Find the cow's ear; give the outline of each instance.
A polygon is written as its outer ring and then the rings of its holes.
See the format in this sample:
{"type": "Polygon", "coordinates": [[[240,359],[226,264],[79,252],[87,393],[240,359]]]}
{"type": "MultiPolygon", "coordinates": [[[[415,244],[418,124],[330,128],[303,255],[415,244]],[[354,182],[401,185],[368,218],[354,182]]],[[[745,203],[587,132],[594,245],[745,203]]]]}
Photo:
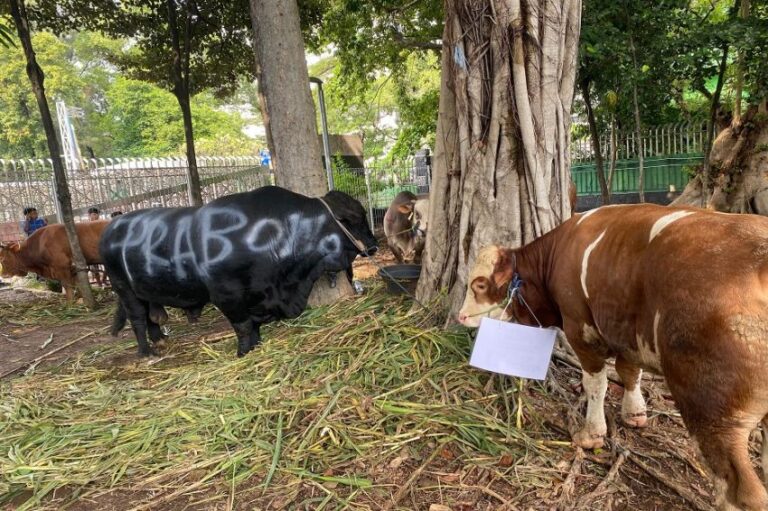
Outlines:
{"type": "Polygon", "coordinates": [[[512,252],[511,250],[499,248],[498,253],[498,258],[493,271],[492,278],[494,285],[498,288],[507,285],[512,279],[514,271],[513,264],[512,252]]]}
{"type": "Polygon", "coordinates": [[[412,213],[414,206],[415,201],[409,201],[409,202],[399,205],[397,208],[399,212],[404,214],[408,214],[412,213]]]}

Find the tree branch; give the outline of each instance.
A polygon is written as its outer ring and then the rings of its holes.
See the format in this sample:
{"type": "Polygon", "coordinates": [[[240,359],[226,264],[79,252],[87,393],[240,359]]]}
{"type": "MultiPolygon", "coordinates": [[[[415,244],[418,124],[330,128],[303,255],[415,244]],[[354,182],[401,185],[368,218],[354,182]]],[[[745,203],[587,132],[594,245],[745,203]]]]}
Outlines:
{"type": "Polygon", "coordinates": [[[399,46],[406,48],[430,50],[440,51],[442,48],[442,44],[434,41],[425,41],[407,37],[397,30],[393,28],[392,33],[393,38],[399,46]]]}
{"type": "Polygon", "coordinates": [[[399,7],[389,8],[391,9],[386,9],[389,14],[400,13],[401,13],[415,5],[419,4],[421,0],[413,0],[410,2],[406,3],[406,4],[399,7]]]}
{"type": "Polygon", "coordinates": [[[717,2],[714,0],[710,0],[710,7],[703,17],[699,20],[700,27],[701,26],[705,25],[704,24],[715,10],[717,6],[717,2]]]}
{"type": "Polygon", "coordinates": [[[711,92],[710,93],[701,79],[697,79],[695,83],[693,85],[695,90],[696,90],[703,94],[707,99],[711,101],[713,96],[711,92]]]}

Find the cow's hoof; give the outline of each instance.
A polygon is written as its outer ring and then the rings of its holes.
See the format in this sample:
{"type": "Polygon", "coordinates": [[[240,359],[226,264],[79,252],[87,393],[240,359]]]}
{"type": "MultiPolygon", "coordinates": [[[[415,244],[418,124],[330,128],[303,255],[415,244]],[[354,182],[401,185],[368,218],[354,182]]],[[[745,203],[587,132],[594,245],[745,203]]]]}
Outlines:
{"type": "Polygon", "coordinates": [[[595,434],[583,429],[575,434],[572,440],[575,445],[584,449],[595,449],[602,448],[605,443],[605,434],[595,434]]]}
{"type": "Polygon", "coordinates": [[[151,357],[154,356],[158,356],[158,354],[155,350],[154,347],[150,347],[145,351],[139,348],[138,355],[141,358],[151,357]]]}
{"type": "Polygon", "coordinates": [[[163,336],[163,337],[153,343],[155,349],[158,350],[163,350],[165,349],[167,345],[166,346],[165,338],[168,336],[163,336]]]}
{"type": "Polygon", "coordinates": [[[630,427],[637,428],[642,428],[647,426],[648,419],[646,412],[638,412],[638,413],[623,415],[622,420],[624,424],[630,427]]]}

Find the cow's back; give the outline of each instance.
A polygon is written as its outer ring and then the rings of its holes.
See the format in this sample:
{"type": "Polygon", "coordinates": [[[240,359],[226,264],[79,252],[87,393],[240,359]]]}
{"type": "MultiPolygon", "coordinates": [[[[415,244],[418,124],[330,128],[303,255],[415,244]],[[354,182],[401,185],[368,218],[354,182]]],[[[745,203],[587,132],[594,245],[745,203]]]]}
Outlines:
{"type": "Polygon", "coordinates": [[[128,289],[142,299],[179,307],[187,307],[206,303],[209,295],[200,281],[194,243],[194,216],[197,208],[150,208],[121,215],[112,220],[103,233],[99,246],[100,256],[114,287],[128,289]]]}
{"type": "MultiPolygon", "coordinates": [[[[768,275],[768,219],[752,215],[733,215],[692,208],[672,208],[650,205],[601,207],[570,219],[556,234],[554,258],[553,292],[565,316],[571,316],[587,325],[593,323],[604,341],[615,351],[644,352],[639,355],[649,368],[659,370],[661,348],[651,343],[665,327],[678,338],[704,334],[701,329],[710,329],[733,317],[744,317],[756,336],[763,333],[758,325],[768,319],[768,275]]],[[[762,341],[763,348],[768,356],[768,345],[762,341]]]]}
{"type": "Polygon", "coordinates": [[[278,187],[263,187],[253,191],[225,196],[199,208],[157,208],[138,211],[116,218],[102,237],[101,250],[110,277],[117,286],[129,287],[141,299],[183,308],[198,306],[207,302],[231,301],[230,295],[240,298],[246,290],[262,298],[261,302],[288,300],[275,290],[286,282],[288,273],[303,271],[309,258],[318,248],[340,250],[342,241],[337,234],[322,234],[335,226],[321,202],[278,187]]]}
{"type": "MultiPolygon", "coordinates": [[[[56,265],[71,266],[72,253],[64,224],[52,224],[37,230],[26,240],[24,247],[26,260],[35,265],[56,265]]],[[[90,222],[76,223],[75,225],[80,247],[87,264],[101,264],[101,258],[98,248],[98,242],[109,221],[104,220],[90,222]]]]}

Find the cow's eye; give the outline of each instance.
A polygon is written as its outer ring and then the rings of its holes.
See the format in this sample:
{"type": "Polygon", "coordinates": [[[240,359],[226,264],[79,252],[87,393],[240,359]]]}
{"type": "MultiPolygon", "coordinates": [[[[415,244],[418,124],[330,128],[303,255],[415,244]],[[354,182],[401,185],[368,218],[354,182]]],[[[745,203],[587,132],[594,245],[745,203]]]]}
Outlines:
{"type": "Polygon", "coordinates": [[[474,281],[472,287],[475,293],[481,294],[485,294],[488,290],[488,284],[485,279],[481,278],[474,281]]]}

